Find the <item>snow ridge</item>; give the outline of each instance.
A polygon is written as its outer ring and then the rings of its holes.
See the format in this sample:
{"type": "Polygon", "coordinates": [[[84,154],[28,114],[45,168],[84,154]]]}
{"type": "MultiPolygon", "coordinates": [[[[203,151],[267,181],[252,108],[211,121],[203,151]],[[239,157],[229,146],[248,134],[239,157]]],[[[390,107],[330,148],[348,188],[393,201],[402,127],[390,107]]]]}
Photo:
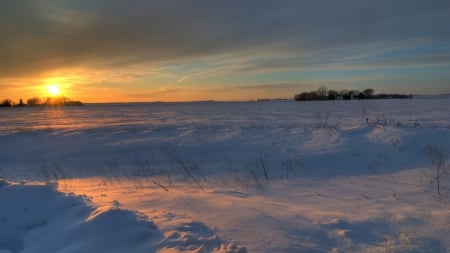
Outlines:
{"type": "Polygon", "coordinates": [[[247,252],[245,248],[239,247],[231,243],[226,243],[207,227],[201,223],[196,222],[175,227],[170,231],[162,231],[146,216],[140,213],[121,208],[119,203],[115,203],[109,208],[96,208],[86,196],[79,196],[57,192],[55,184],[39,184],[24,182],[18,184],[0,180],[0,253],[54,252],[67,253],[83,252],[87,253],[110,252],[205,252],[242,253],[247,252]]]}

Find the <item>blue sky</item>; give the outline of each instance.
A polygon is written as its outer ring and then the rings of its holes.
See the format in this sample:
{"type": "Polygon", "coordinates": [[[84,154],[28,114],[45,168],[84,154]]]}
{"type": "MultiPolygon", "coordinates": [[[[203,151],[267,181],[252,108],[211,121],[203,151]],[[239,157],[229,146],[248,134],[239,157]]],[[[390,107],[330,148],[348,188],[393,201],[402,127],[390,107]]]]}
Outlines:
{"type": "Polygon", "coordinates": [[[333,89],[359,89],[372,88],[379,92],[426,94],[450,93],[450,2],[446,0],[420,1],[416,0],[378,1],[357,0],[251,1],[136,1],[103,0],[97,1],[70,0],[54,1],[25,1],[3,0],[0,4],[0,43],[0,96],[17,100],[19,96],[43,96],[48,85],[59,85],[63,94],[88,102],[135,101],[245,100],[263,98],[292,98],[295,93],[311,90],[323,85],[333,89]]]}

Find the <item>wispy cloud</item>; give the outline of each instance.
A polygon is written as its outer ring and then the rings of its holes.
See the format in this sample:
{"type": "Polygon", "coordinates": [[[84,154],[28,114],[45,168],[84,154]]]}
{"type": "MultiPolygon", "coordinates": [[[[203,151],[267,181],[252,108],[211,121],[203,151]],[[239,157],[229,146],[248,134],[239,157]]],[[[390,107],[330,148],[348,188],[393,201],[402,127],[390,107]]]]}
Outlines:
{"type": "MultiPolygon", "coordinates": [[[[420,0],[376,1],[346,0],[345,2],[308,0],[302,1],[210,1],[204,0],[189,2],[182,0],[129,1],[113,0],[85,1],[28,1],[2,0],[0,6],[0,89],[6,89],[15,84],[29,84],[34,85],[49,77],[64,77],[76,87],[83,87],[122,84],[125,91],[130,83],[149,82],[147,89],[153,93],[166,84],[182,84],[193,89],[198,81],[241,75],[257,77],[270,73],[313,71],[330,71],[342,69],[374,69],[390,67],[450,66],[450,32],[448,28],[448,15],[450,8],[447,0],[424,1],[420,0]]],[[[280,77],[278,89],[283,89],[291,79],[280,77]]],[[[241,82],[234,80],[228,87],[241,86],[241,82]]],[[[243,86],[258,83],[260,80],[244,82],[243,86]]],[[[208,87],[198,88],[198,92],[206,92],[208,87]]],[[[135,89],[137,94],[148,94],[135,89]]],[[[208,88],[218,88],[215,83],[208,88]]],[[[265,90],[269,87],[258,87],[265,90]]]]}
{"type": "MultiPolygon", "coordinates": [[[[405,1],[361,1],[351,0],[344,3],[333,1],[287,1],[282,4],[271,1],[225,1],[221,2],[197,1],[193,3],[184,1],[86,1],[30,2],[2,0],[0,33],[5,40],[0,50],[0,57],[5,64],[0,76],[15,76],[62,67],[85,67],[105,69],[126,67],[149,62],[159,64],[224,54],[237,57],[250,51],[254,57],[269,52],[275,59],[251,66],[249,70],[266,66],[270,68],[309,67],[333,62],[336,52],[343,51],[348,58],[357,53],[351,49],[375,45],[391,45],[401,41],[427,37],[445,43],[449,43],[448,18],[449,6],[447,0],[439,0],[425,3],[419,0],[405,1]],[[278,58],[287,54],[296,55],[293,60],[278,58]],[[335,52],[327,57],[326,52],[335,52]]],[[[427,62],[434,60],[428,57],[427,62]]]]}

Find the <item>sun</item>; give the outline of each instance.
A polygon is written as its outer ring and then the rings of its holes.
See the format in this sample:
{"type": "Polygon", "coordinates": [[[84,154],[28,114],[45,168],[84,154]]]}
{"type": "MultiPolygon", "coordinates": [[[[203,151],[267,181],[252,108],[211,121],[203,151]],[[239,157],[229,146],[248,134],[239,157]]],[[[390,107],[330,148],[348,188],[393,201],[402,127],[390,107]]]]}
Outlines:
{"type": "Polygon", "coordinates": [[[55,96],[59,95],[60,91],[60,89],[58,85],[54,84],[47,86],[47,89],[49,93],[53,96],[55,96]]]}

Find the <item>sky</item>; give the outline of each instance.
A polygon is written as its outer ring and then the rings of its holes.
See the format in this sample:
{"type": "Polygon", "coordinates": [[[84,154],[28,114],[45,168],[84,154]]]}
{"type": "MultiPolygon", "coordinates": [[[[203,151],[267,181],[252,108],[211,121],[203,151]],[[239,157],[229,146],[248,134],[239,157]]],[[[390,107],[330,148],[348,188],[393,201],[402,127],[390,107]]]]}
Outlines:
{"type": "Polygon", "coordinates": [[[433,94],[450,93],[450,0],[345,0],[259,1],[221,0],[158,0],[146,1],[96,0],[34,0],[0,0],[0,99],[10,98],[15,101],[35,96],[50,96],[47,86],[58,85],[61,95],[86,102],[101,102],[231,100],[251,100],[263,98],[292,98],[297,93],[313,90],[321,86],[336,90],[373,88],[377,92],[420,94],[433,94]]]}

